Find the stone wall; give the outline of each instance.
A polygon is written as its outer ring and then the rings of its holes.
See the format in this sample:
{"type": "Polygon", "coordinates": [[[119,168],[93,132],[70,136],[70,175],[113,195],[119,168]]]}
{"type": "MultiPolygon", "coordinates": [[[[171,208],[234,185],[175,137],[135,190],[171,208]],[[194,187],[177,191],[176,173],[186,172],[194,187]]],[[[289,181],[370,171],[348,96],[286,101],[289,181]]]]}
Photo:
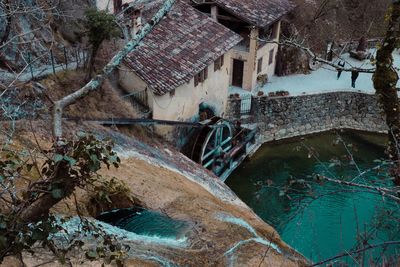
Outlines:
{"type": "MultiPolygon", "coordinates": [[[[384,117],[379,107],[376,95],[354,92],[334,92],[330,93],[283,97],[270,97],[264,96],[252,98],[252,106],[250,114],[244,122],[257,124],[260,131],[262,142],[282,139],[310,134],[336,129],[351,129],[378,132],[383,132],[387,131],[384,117]]],[[[240,99],[230,99],[228,104],[227,115],[228,119],[235,120],[240,119],[237,115],[240,111],[240,99]]]]}

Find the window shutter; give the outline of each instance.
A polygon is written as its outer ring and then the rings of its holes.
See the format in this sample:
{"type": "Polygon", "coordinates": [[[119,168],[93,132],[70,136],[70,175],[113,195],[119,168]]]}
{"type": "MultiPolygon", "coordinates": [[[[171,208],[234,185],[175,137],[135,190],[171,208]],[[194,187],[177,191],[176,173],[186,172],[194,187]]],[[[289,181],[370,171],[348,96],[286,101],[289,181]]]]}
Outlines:
{"type": "Polygon", "coordinates": [[[220,69],[219,57],[214,63],[214,71],[216,71],[220,69]]]}
{"type": "Polygon", "coordinates": [[[224,55],[222,55],[221,58],[220,66],[221,68],[224,64],[224,55]]]}
{"type": "Polygon", "coordinates": [[[195,87],[198,86],[199,82],[199,74],[196,74],[194,77],[194,85],[195,87]]]}
{"type": "Polygon", "coordinates": [[[208,77],[208,67],[207,67],[203,70],[204,72],[204,77],[203,81],[207,79],[208,77]]]}

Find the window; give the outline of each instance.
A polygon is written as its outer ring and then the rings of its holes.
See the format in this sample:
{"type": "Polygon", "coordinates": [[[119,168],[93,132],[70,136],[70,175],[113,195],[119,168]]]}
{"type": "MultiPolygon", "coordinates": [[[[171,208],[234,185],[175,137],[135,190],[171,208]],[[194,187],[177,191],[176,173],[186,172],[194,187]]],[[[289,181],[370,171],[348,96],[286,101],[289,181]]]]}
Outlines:
{"type": "Polygon", "coordinates": [[[208,77],[208,67],[206,67],[203,71],[203,81],[202,82],[206,80],[208,77]]]}
{"type": "Polygon", "coordinates": [[[262,71],[263,57],[262,57],[258,59],[257,68],[257,74],[261,72],[262,71]]]}
{"type": "Polygon", "coordinates": [[[214,71],[220,70],[224,64],[224,55],[223,55],[217,59],[216,60],[214,63],[214,71]]]}
{"type": "Polygon", "coordinates": [[[272,49],[271,51],[270,49],[269,56],[269,65],[271,65],[273,63],[274,59],[274,49],[272,49]]]}
{"type": "Polygon", "coordinates": [[[208,77],[208,67],[207,67],[204,69],[196,75],[195,74],[194,81],[194,85],[195,87],[200,83],[204,82],[208,77]]]}

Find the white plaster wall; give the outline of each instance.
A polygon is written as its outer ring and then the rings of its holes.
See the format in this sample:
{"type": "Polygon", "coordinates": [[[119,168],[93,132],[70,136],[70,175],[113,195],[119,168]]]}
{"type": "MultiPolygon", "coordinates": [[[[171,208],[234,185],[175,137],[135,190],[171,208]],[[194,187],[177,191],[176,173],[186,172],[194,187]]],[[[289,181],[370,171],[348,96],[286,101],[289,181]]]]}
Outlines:
{"type": "Polygon", "coordinates": [[[216,108],[216,115],[222,116],[225,111],[227,102],[230,72],[230,64],[231,59],[230,52],[225,54],[224,65],[220,70],[214,72],[214,62],[208,66],[208,79],[194,87],[194,79],[192,78],[189,83],[183,85],[175,89],[175,93],[174,97],[169,94],[162,96],[155,96],[153,99],[153,118],[158,119],[187,121],[198,115],[199,111],[199,105],[204,102],[216,108]]]}
{"type": "Polygon", "coordinates": [[[142,91],[147,90],[148,100],[148,105],[151,110],[153,109],[153,97],[152,93],[148,88],[147,84],[138,76],[132,71],[130,69],[127,65],[123,64],[120,69],[119,72],[119,84],[129,93],[139,92],[142,91]]]}
{"type": "MultiPolygon", "coordinates": [[[[244,61],[243,80],[243,89],[249,90],[249,92],[252,88],[252,81],[251,81],[245,78],[248,77],[248,72],[252,72],[254,70],[251,70],[251,66],[249,66],[249,59],[250,57],[249,52],[242,51],[238,50],[234,50],[233,49],[232,54],[230,61],[230,67],[231,73],[233,70],[233,59],[237,59],[243,61],[244,61]]],[[[232,83],[232,77],[230,77],[230,86],[232,83]]]]}
{"type": "MultiPolygon", "coordinates": [[[[109,12],[110,13],[114,13],[114,9],[113,0],[96,0],[96,6],[98,10],[105,10],[109,12]]],[[[122,0],[122,4],[133,2],[133,0],[122,0]]]]}
{"type": "MultiPolygon", "coordinates": [[[[261,72],[257,74],[257,65],[253,76],[253,81],[252,88],[254,88],[257,84],[257,78],[258,76],[263,74],[267,74],[269,79],[275,74],[276,62],[276,57],[278,50],[278,44],[270,43],[268,43],[261,48],[257,51],[256,65],[261,56],[263,58],[263,62],[261,72]],[[273,62],[270,66],[269,64],[269,54],[271,49],[274,49],[273,62]]],[[[277,37],[274,41],[279,42],[279,38],[281,29],[281,22],[278,22],[277,37]]]]}
{"type": "MultiPolygon", "coordinates": [[[[273,76],[275,72],[276,62],[276,57],[278,49],[278,44],[268,43],[256,51],[256,59],[254,67],[249,65],[250,59],[250,55],[251,51],[247,52],[238,50],[233,50],[232,55],[232,59],[230,65],[232,71],[233,67],[233,59],[238,59],[244,61],[244,68],[243,89],[251,91],[257,84],[257,77],[263,74],[267,74],[269,79],[273,76]],[[257,74],[257,67],[258,61],[262,56],[263,62],[261,72],[257,74]],[[274,49],[274,54],[273,63],[269,66],[269,53],[271,49],[274,49]],[[252,72],[251,79],[245,77],[250,77],[247,72],[252,72]]],[[[282,23],[278,22],[277,36],[279,36],[274,40],[278,42],[281,28],[281,24],[282,23]]],[[[230,77],[230,86],[232,83],[232,77],[230,77]]]]}
{"type": "Polygon", "coordinates": [[[200,103],[204,102],[216,108],[216,115],[222,116],[226,108],[228,93],[230,73],[231,52],[224,54],[224,64],[221,69],[214,72],[214,62],[208,66],[208,78],[203,83],[199,83],[195,88],[193,78],[187,83],[175,89],[175,95],[168,93],[162,96],[154,95],[150,89],[148,89],[148,85],[133,72],[128,70],[128,66],[123,66],[119,72],[119,84],[128,92],[135,92],[142,91],[147,89],[148,94],[149,106],[152,110],[154,119],[171,120],[187,121],[198,115],[200,103]]]}

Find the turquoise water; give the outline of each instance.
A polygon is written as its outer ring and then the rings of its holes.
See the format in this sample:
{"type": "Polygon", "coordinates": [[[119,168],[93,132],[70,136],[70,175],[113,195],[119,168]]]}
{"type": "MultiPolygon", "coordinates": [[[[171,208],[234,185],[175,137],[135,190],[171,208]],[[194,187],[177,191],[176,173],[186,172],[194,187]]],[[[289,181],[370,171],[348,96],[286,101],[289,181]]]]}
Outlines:
{"type": "MultiPolygon", "coordinates": [[[[400,214],[397,204],[387,200],[383,200],[381,196],[362,189],[327,183],[320,183],[316,177],[316,173],[358,183],[391,184],[387,175],[387,166],[359,175],[364,171],[381,164],[379,160],[384,158],[384,147],[386,136],[352,132],[342,132],[338,133],[329,133],[300,140],[264,145],[252,158],[237,169],[226,182],[232,190],[264,220],[275,227],[285,241],[315,263],[353,249],[359,249],[368,244],[374,244],[391,240],[400,240],[399,222],[400,214]]],[[[388,246],[387,247],[371,250],[357,256],[341,258],[340,260],[351,266],[371,266],[371,261],[382,262],[382,254],[387,260],[400,251],[400,247],[388,246]]]]}
{"type": "Polygon", "coordinates": [[[184,235],[188,228],[187,222],[172,219],[161,213],[139,208],[133,208],[129,209],[119,209],[103,213],[95,219],[105,222],[123,229],[140,235],[179,239],[184,235]]]}

